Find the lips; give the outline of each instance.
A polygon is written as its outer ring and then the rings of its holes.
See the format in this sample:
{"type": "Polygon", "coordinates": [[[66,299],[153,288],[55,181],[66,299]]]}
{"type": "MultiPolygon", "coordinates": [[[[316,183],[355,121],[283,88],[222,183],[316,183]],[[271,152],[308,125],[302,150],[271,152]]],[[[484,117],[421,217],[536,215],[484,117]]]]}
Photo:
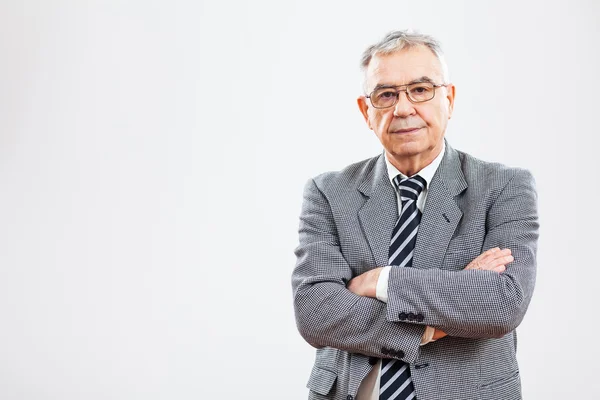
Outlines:
{"type": "Polygon", "coordinates": [[[391,132],[391,133],[402,134],[412,133],[417,131],[422,128],[402,128],[404,129],[399,129],[392,131],[391,132]]]}

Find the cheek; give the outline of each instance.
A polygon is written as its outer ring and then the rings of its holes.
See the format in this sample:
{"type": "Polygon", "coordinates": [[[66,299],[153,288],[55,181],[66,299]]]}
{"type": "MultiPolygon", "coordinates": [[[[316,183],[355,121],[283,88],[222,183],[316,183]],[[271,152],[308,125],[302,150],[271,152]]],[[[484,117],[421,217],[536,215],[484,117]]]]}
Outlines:
{"type": "Polygon", "coordinates": [[[425,121],[428,126],[433,127],[440,127],[443,123],[444,119],[447,119],[447,114],[444,110],[436,109],[435,110],[431,109],[422,110],[420,114],[421,118],[425,121]]]}
{"type": "Polygon", "coordinates": [[[391,114],[385,113],[378,113],[376,117],[376,125],[380,130],[387,131],[387,127],[389,126],[391,120],[390,115],[391,114]]]}

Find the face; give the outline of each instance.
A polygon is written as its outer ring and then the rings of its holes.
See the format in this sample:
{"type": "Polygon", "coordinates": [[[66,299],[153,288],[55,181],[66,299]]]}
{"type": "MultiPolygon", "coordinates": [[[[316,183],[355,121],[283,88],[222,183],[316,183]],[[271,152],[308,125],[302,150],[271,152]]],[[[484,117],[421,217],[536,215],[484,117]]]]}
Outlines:
{"type": "MultiPolygon", "coordinates": [[[[370,129],[375,132],[393,163],[403,164],[423,167],[430,163],[439,153],[443,145],[443,139],[448,121],[452,115],[455,89],[453,85],[436,88],[434,99],[421,103],[412,103],[407,97],[405,92],[400,92],[398,103],[394,106],[384,109],[375,109],[368,99],[361,95],[358,100],[359,107],[370,129]]],[[[372,58],[366,72],[366,90],[370,94],[376,86],[400,86],[416,81],[429,80],[436,84],[444,84],[441,64],[433,52],[424,46],[417,46],[386,55],[377,55],[372,58]]]]}

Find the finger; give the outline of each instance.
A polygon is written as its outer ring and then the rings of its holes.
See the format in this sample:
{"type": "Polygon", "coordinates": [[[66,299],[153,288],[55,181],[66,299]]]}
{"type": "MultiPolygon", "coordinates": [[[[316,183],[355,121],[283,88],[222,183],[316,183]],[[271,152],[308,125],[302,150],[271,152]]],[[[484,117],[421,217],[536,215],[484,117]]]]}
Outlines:
{"type": "Polygon", "coordinates": [[[494,259],[495,263],[499,263],[506,264],[513,262],[515,259],[513,256],[509,255],[507,256],[501,257],[495,260],[494,259]]]}
{"type": "Polygon", "coordinates": [[[495,247],[481,254],[502,254],[511,253],[511,250],[508,248],[500,249],[499,247],[495,247]]]}
{"type": "Polygon", "coordinates": [[[500,266],[504,266],[509,263],[513,261],[514,261],[514,259],[512,255],[508,255],[510,256],[506,256],[495,259],[485,264],[481,265],[482,269],[487,270],[493,270],[498,267],[500,266]]]}
{"type": "Polygon", "coordinates": [[[499,273],[501,273],[505,271],[506,269],[505,265],[501,265],[499,266],[498,266],[492,269],[492,271],[499,273]]]}
{"type": "Polygon", "coordinates": [[[481,256],[486,256],[495,255],[504,252],[505,249],[501,249],[498,247],[494,247],[482,253],[481,256]]]}
{"type": "Polygon", "coordinates": [[[487,254],[492,254],[501,250],[500,249],[499,247],[495,247],[490,249],[489,249],[483,253],[482,254],[482,255],[487,254]]]}
{"type": "Polygon", "coordinates": [[[483,261],[481,262],[488,263],[492,262],[495,260],[500,260],[507,256],[511,256],[511,252],[510,249],[504,249],[493,253],[489,254],[481,260],[483,261]]]}
{"type": "Polygon", "coordinates": [[[496,247],[483,252],[475,258],[472,262],[484,262],[488,259],[493,258],[495,253],[499,251],[500,251],[500,249],[496,247]]]}
{"type": "Polygon", "coordinates": [[[485,251],[478,256],[473,260],[469,264],[465,269],[491,269],[490,265],[497,266],[497,262],[493,261],[510,254],[510,249],[502,249],[502,251],[499,247],[495,247],[485,251]],[[489,268],[485,268],[486,264],[489,268]]]}
{"type": "Polygon", "coordinates": [[[477,258],[482,258],[493,254],[501,250],[497,247],[493,248],[492,248],[485,251],[479,255],[478,256],[477,258]]]}

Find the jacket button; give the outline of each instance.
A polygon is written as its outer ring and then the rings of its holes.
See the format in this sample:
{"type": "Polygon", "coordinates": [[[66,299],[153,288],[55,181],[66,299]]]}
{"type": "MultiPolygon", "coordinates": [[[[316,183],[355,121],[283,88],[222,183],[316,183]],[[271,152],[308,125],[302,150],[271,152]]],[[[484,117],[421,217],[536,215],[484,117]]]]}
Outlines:
{"type": "Polygon", "coordinates": [[[377,363],[378,359],[379,358],[374,357],[370,357],[368,361],[368,363],[372,366],[373,366],[377,363]]]}
{"type": "Polygon", "coordinates": [[[406,320],[407,316],[407,314],[403,312],[399,313],[399,319],[402,320],[406,320]]]}
{"type": "Polygon", "coordinates": [[[411,313],[408,313],[407,317],[409,321],[412,321],[416,319],[416,315],[414,313],[410,312],[411,313]]]}
{"type": "Polygon", "coordinates": [[[424,315],[422,314],[418,314],[416,315],[416,319],[418,322],[422,322],[424,319],[424,315]]]}

